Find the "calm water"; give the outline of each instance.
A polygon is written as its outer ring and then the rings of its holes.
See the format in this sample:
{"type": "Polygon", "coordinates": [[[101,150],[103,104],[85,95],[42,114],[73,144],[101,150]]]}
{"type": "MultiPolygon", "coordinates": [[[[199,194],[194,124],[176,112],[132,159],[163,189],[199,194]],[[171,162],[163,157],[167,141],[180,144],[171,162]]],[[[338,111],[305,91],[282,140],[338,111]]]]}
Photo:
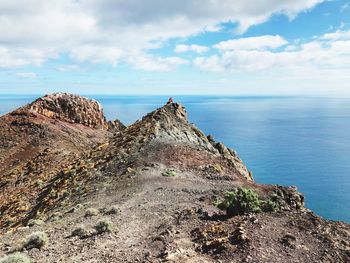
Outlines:
{"type": "MultiPolygon", "coordinates": [[[[300,191],[305,194],[307,206],[326,218],[350,222],[350,99],[301,98],[289,97],[203,97],[182,96],[174,98],[186,106],[190,120],[206,133],[211,134],[218,140],[235,149],[253,173],[256,182],[288,185],[296,185],[300,191]]],[[[129,124],[142,117],[143,115],[166,102],[167,98],[162,96],[152,97],[111,97],[92,96],[102,103],[108,119],[119,118],[122,122],[129,124]]],[[[10,111],[19,106],[31,101],[34,97],[26,96],[0,96],[0,114],[10,111]]]]}

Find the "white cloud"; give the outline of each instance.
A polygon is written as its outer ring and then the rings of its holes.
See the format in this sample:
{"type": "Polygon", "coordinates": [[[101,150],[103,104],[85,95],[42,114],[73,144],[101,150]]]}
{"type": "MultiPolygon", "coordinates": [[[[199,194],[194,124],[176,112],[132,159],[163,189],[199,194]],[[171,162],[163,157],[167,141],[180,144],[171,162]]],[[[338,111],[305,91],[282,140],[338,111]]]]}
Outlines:
{"type": "Polygon", "coordinates": [[[350,40],[344,37],[349,33],[344,31],[340,34],[339,32],[332,33],[331,37],[319,36],[306,43],[300,43],[296,42],[277,49],[265,49],[217,50],[217,54],[208,57],[200,56],[193,60],[194,66],[206,72],[219,72],[221,76],[225,76],[231,79],[225,83],[229,90],[239,90],[246,94],[249,90],[255,94],[260,94],[267,91],[276,94],[320,94],[328,96],[339,96],[340,94],[349,95],[350,72],[350,40]]]}
{"type": "Polygon", "coordinates": [[[350,30],[348,31],[337,30],[336,32],[328,33],[323,36],[322,39],[327,40],[349,40],[350,38],[350,30]]]}
{"type": "Polygon", "coordinates": [[[61,65],[57,67],[57,70],[63,72],[76,72],[81,71],[81,69],[79,65],[71,64],[69,65],[61,65]]]}
{"type": "Polygon", "coordinates": [[[135,67],[135,68],[140,69],[147,71],[153,71],[166,72],[171,70],[180,65],[188,64],[188,61],[185,60],[177,57],[164,57],[166,58],[147,55],[139,55],[135,56],[129,57],[128,62],[135,67]]]}
{"type": "MultiPolygon", "coordinates": [[[[145,53],[150,49],[159,47],[167,40],[177,38],[185,38],[205,32],[220,30],[220,22],[231,22],[238,23],[240,33],[250,26],[266,21],[273,13],[285,14],[292,18],[298,14],[313,7],[324,0],[263,0],[259,1],[247,0],[234,1],[230,0],[150,0],[146,1],[132,0],[87,0],[83,1],[73,0],[27,0],[25,6],[21,0],[0,0],[0,68],[17,67],[28,65],[40,65],[48,59],[56,58],[63,54],[67,54],[77,61],[85,61],[95,63],[107,63],[115,65],[121,61],[133,61],[136,54],[145,53]]],[[[153,62],[161,64],[153,68],[164,68],[164,62],[169,58],[157,59],[153,62]]]]}
{"type": "Polygon", "coordinates": [[[325,70],[330,70],[341,69],[350,71],[350,39],[345,38],[350,32],[341,31],[317,38],[309,42],[301,44],[295,44],[287,46],[281,50],[272,50],[266,49],[266,43],[262,42],[257,42],[250,45],[251,39],[245,38],[238,39],[235,44],[229,43],[228,48],[224,45],[220,45],[219,54],[208,57],[199,57],[194,60],[194,65],[204,70],[212,71],[231,72],[254,72],[265,71],[289,74],[293,73],[303,75],[310,70],[319,71],[319,74],[325,70]],[[242,45],[237,43],[246,43],[247,46],[242,45]],[[257,44],[261,43],[261,47],[257,44]]]}
{"type": "Polygon", "coordinates": [[[17,76],[21,78],[36,78],[37,76],[37,74],[33,72],[18,72],[20,73],[16,73],[16,77],[17,76]]]}
{"type": "Polygon", "coordinates": [[[208,47],[200,45],[192,44],[191,45],[179,44],[180,45],[176,45],[174,52],[179,53],[181,53],[191,51],[199,54],[207,52],[209,49],[208,47]]]}
{"type": "Polygon", "coordinates": [[[300,48],[296,45],[291,45],[293,44],[289,45],[285,47],[285,51],[295,51],[299,49],[300,48]]]}
{"type": "Polygon", "coordinates": [[[57,55],[48,48],[44,48],[40,49],[28,47],[29,48],[17,47],[5,47],[0,45],[0,68],[12,68],[30,65],[38,66],[42,64],[46,59],[51,58],[57,57],[57,55]]]}
{"type": "Polygon", "coordinates": [[[122,48],[110,46],[90,45],[82,45],[77,47],[73,47],[70,51],[70,57],[79,62],[106,63],[111,64],[115,66],[120,59],[122,58],[123,54],[122,48]]]}
{"type": "Polygon", "coordinates": [[[233,50],[257,50],[274,49],[285,45],[289,43],[279,35],[271,36],[273,35],[266,35],[264,36],[252,37],[236,39],[225,41],[223,41],[213,46],[216,48],[222,51],[233,50]]]}

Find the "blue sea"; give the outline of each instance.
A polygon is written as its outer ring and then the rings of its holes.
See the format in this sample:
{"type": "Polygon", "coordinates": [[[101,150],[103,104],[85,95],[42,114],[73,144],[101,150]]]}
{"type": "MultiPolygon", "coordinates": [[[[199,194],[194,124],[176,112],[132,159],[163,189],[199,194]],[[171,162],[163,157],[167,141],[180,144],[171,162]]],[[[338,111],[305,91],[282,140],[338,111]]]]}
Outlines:
{"type": "MultiPolygon", "coordinates": [[[[207,134],[212,134],[217,141],[222,141],[231,148],[235,149],[248,167],[253,173],[255,180],[260,183],[288,185],[296,185],[306,198],[306,206],[327,219],[346,221],[350,223],[350,99],[344,98],[277,97],[230,97],[208,96],[175,96],[175,100],[180,102],[186,106],[190,120],[207,134]]],[[[130,124],[139,119],[145,114],[164,104],[168,98],[164,96],[99,96],[90,96],[101,102],[108,119],[119,119],[126,124],[130,124]]],[[[0,95],[0,115],[33,100],[35,96],[7,96],[0,95]]]]}

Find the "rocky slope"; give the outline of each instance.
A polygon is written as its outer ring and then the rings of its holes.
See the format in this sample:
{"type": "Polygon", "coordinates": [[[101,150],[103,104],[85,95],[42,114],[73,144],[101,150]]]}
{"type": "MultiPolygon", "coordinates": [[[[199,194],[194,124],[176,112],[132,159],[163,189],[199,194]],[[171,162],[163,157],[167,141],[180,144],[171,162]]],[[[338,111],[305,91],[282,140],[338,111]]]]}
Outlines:
{"type": "Polygon", "coordinates": [[[107,124],[98,104],[82,98],[65,94],[46,96],[19,110],[1,117],[0,134],[8,137],[1,144],[0,156],[2,164],[0,174],[0,220],[3,234],[0,238],[0,256],[20,251],[34,262],[269,262],[350,262],[349,224],[324,220],[305,209],[303,196],[294,188],[255,184],[251,174],[234,151],[217,142],[210,136],[206,136],[197,128],[188,122],[185,108],[177,103],[170,103],[150,113],[127,128],[118,122],[107,124]],[[277,212],[250,213],[229,217],[214,204],[224,193],[238,187],[254,189],[263,199],[273,197],[279,208],[277,212]],[[44,231],[48,236],[50,242],[40,249],[21,249],[21,239],[35,231],[44,231]],[[100,219],[110,221],[114,228],[111,232],[102,234],[93,228],[100,219]],[[80,225],[87,232],[80,238],[71,234],[80,225]],[[13,126],[13,121],[27,124],[13,126]],[[37,124],[46,128],[37,130],[37,124]],[[8,146],[5,141],[12,139],[8,146]],[[33,145],[39,149],[34,152],[33,145]],[[62,102],[62,97],[69,101],[62,102]]]}
{"type": "Polygon", "coordinates": [[[0,224],[0,233],[10,227],[20,224],[30,210],[44,185],[69,162],[79,159],[82,153],[107,140],[116,130],[123,129],[123,125],[110,124],[106,122],[101,107],[97,102],[78,96],[58,93],[42,97],[32,103],[1,117],[0,122],[0,224]]]}

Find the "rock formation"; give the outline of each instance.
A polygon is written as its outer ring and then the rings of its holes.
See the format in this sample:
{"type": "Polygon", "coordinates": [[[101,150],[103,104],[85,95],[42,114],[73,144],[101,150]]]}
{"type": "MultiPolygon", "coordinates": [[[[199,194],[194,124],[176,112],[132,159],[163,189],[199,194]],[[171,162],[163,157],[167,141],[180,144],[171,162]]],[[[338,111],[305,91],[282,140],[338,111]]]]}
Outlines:
{"type": "Polygon", "coordinates": [[[195,146],[212,154],[220,157],[226,160],[231,166],[234,169],[245,178],[252,181],[253,179],[250,172],[247,169],[241,160],[234,151],[228,148],[221,143],[216,143],[212,137],[210,141],[197,127],[188,122],[186,110],[181,104],[175,103],[168,103],[162,107],[146,115],[139,121],[129,126],[123,133],[123,139],[127,138],[129,145],[138,146],[140,141],[142,141],[144,145],[146,141],[155,141],[159,144],[184,144],[192,147],[195,146]]]}
{"type": "Polygon", "coordinates": [[[79,159],[82,154],[94,147],[106,141],[114,133],[125,127],[120,121],[106,122],[101,106],[98,102],[79,96],[62,93],[56,93],[38,99],[32,103],[0,117],[0,216],[0,232],[14,225],[19,225],[25,219],[27,214],[35,204],[35,200],[39,195],[42,187],[58,173],[66,163],[79,159]]]}
{"type": "Polygon", "coordinates": [[[103,111],[101,105],[97,101],[93,100],[83,97],[75,95],[64,93],[55,93],[40,98],[35,101],[28,106],[31,111],[45,116],[54,119],[59,119],[68,122],[81,124],[90,127],[100,129],[107,129],[108,125],[104,116],[103,111]]]}

